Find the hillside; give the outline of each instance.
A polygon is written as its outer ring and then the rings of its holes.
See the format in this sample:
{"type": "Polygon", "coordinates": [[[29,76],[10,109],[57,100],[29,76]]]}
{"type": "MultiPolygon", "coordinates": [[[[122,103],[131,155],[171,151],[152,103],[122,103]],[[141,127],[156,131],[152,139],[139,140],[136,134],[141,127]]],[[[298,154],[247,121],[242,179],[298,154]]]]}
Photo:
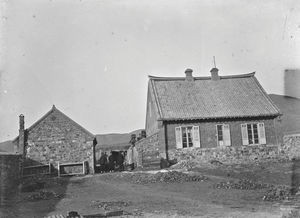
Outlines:
{"type": "Polygon", "coordinates": [[[276,104],[283,114],[282,119],[283,130],[285,134],[287,134],[300,133],[300,99],[292,97],[279,95],[273,94],[269,95],[273,102],[276,104]]]}
{"type": "Polygon", "coordinates": [[[97,149],[100,147],[109,147],[112,145],[114,145],[114,147],[120,147],[128,145],[131,137],[131,134],[135,134],[138,136],[142,129],[138,129],[129,133],[120,133],[102,134],[97,134],[96,137],[98,143],[97,145],[97,149]]]}
{"type": "Polygon", "coordinates": [[[0,142],[0,153],[3,152],[8,152],[10,153],[14,151],[14,144],[13,146],[12,141],[3,141],[5,142],[0,142]]]}

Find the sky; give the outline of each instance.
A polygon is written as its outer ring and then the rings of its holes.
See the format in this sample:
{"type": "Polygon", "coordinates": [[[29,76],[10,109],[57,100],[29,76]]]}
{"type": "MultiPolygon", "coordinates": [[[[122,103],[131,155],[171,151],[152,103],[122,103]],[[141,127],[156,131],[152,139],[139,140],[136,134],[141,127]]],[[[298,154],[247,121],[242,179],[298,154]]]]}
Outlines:
{"type": "Polygon", "coordinates": [[[284,95],[284,70],[300,68],[300,0],[252,0],[201,0],[30,0],[0,0],[1,19],[0,24],[0,142],[12,139],[18,135],[18,114],[25,114],[25,127],[27,128],[50,110],[53,104],[72,119],[94,134],[122,133],[145,127],[147,87],[148,75],[161,76],[184,76],[185,68],[192,68],[194,76],[210,76],[214,55],[220,75],[231,75],[255,72],[256,77],[268,93],[284,95]]]}

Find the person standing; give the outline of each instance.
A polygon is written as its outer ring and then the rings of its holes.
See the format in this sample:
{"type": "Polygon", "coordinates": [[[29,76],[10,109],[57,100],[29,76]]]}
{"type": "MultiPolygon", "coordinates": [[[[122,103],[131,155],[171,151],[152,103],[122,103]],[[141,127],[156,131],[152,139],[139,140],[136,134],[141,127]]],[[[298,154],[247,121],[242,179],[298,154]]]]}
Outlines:
{"type": "Polygon", "coordinates": [[[127,162],[129,166],[131,171],[134,170],[137,163],[138,158],[138,154],[137,150],[135,146],[136,138],[135,140],[135,136],[134,133],[131,137],[130,144],[131,144],[128,150],[127,151],[127,162]]]}
{"type": "Polygon", "coordinates": [[[110,156],[108,158],[108,163],[109,161],[108,166],[109,166],[108,169],[109,167],[109,172],[114,172],[115,168],[115,161],[112,150],[110,153],[110,156]]]}
{"type": "Polygon", "coordinates": [[[124,169],[124,157],[121,151],[118,153],[116,164],[118,166],[118,170],[121,171],[125,170],[124,169]]]}
{"type": "Polygon", "coordinates": [[[101,155],[99,162],[100,162],[100,173],[102,173],[106,172],[107,164],[108,162],[106,152],[102,152],[101,155]]]}

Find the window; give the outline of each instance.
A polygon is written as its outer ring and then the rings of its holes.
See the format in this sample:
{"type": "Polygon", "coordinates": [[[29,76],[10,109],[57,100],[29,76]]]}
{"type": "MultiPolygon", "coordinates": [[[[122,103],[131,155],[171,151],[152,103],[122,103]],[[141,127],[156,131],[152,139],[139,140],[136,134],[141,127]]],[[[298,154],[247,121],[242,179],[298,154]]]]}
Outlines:
{"type": "Polygon", "coordinates": [[[181,126],[175,128],[176,143],[176,147],[179,148],[199,147],[200,147],[200,139],[199,126],[181,126]]]}
{"type": "Polygon", "coordinates": [[[257,144],[259,143],[258,132],[257,128],[257,124],[247,124],[248,141],[249,144],[257,144]]]}
{"type": "Polygon", "coordinates": [[[192,131],[192,127],[183,127],[181,128],[182,136],[182,147],[184,148],[189,147],[193,147],[193,140],[192,131]]]}
{"type": "Polygon", "coordinates": [[[216,126],[217,136],[218,146],[229,146],[231,145],[230,132],[229,124],[217,124],[216,126]]]}
{"type": "Polygon", "coordinates": [[[246,124],[242,124],[241,127],[242,133],[242,137],[243,145],[249,145],[262,144],[266,144],[265,130],[264,123],[248,123],[246,124]]]}
{"type": "Polygon", "coordinates": [[[217,133],[218,141],[223,141],[223,125],[217,125],[217,133]]]}

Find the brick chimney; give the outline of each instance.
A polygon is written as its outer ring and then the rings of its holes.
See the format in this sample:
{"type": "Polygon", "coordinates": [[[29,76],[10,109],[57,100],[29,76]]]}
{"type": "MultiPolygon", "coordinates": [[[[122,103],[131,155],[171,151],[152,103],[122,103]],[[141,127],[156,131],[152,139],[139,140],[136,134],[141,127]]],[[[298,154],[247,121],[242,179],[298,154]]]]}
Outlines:
{"type": "Polygon", "coordinates": [[[213,68],[210,70],[211,74],[211,80],[215,81],[220,80],[220,78],[218,74],[218,70],[219,72],[218,68],[214,67],[216,68],[213,68]]]}
{"type": "Polygon", "coordinates": [[[17,152],[20,154],[24,155],[25,143],[25,135],[24,120],[24,116],[22,113],[19,117],[19,135],[18,148],[17,152]]]}
{"type": "Polygon", "coordinates": [[[193,75],[192,74],[193,70],[188,68],[188,69],[185,70],[186,78],[185,80],[188,81],[194,81],[193,75]]]}

